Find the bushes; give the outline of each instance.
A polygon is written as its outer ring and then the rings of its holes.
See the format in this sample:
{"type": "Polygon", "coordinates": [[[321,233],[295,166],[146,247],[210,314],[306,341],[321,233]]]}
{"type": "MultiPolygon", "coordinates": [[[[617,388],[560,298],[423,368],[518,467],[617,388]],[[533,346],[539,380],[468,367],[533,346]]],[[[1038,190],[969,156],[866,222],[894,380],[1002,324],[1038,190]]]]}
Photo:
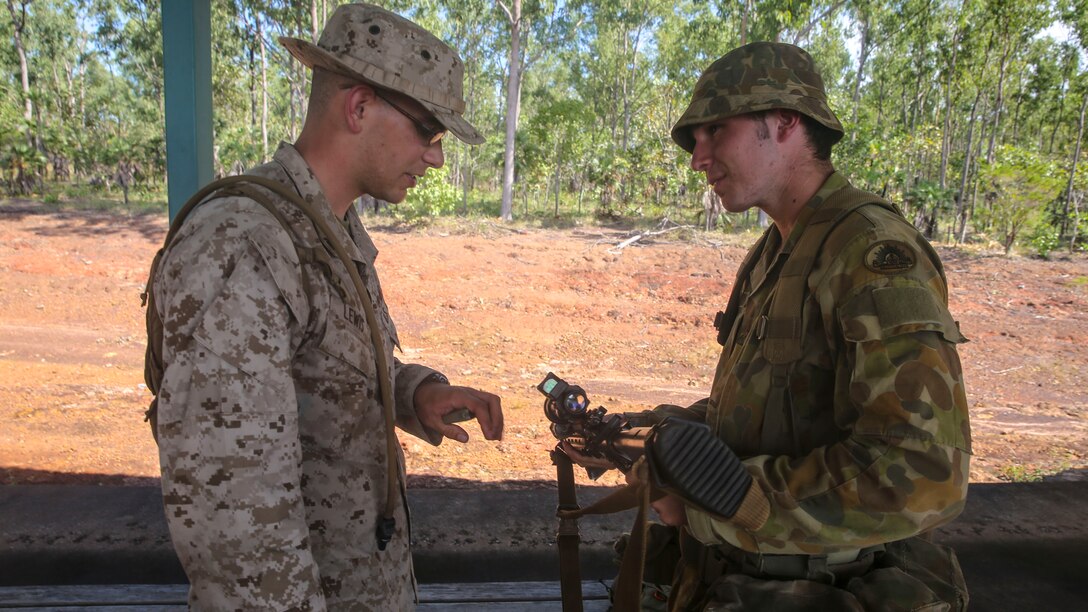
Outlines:
{"type": "Polygon", "coordinates": [[[412,221],[422,218],[449,215],[453,213],[459,200],[460,194],[457,188],[450,182],[448,165],[440,168],[428,170],[424,176],[420,178],[417,186],[409,191],[405,202],[392,208],[394,215],[405,220],[412,221]]]}

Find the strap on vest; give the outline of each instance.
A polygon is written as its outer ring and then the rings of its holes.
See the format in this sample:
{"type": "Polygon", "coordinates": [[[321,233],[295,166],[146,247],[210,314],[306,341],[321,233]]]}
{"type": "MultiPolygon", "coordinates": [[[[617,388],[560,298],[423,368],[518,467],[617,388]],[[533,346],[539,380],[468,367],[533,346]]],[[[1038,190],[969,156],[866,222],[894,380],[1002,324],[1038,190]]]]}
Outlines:
{"type": "Polygon", "coordinates": [[[800,438],[789,387],[792,364],[800,359],[803,353],[804,308],[807,290],[807,282],[822,247],[836,226],[862,205],[875,204],[898,213],[894,206],[878,197],[848,185],[831,196],[823,207],[814,213],[803,233],[783,264],[762,333],[763,355],[771,365],[772,382],[768,398],[768,406],[780,408],[765,411],[761,434],[761,450],[767,453],[797,456],[801,453],[800,438]]]}
{"type": "Polygon", "coordinates": [[[758,260],[756,254],[761,251],[770,238],[770,227],[761,237],[755,248],[750,249],[738,270],[725,311],[720,311],[715,315],[714,325],[717,330],[717,342],[724,347],[730,344],[730,335],[739,313],[740,304],[744,281],[752,272],[758,260]]]}
{"type": "MultiPolygon", "coordinates": [[[[389,366],[372,301],[354,262],[328,225],[298,193],[277,181],[256,175],[241,175],[224,178],[210,183],[193,195],[176,215],[161,249],[154,259],[144,296],[149,318],[155,315],[151,287],[163,254],[173,241],[188,215],[212,193],[230,187],[262,206],[293,236],[289,223],[269,199],[246,183],[263,187],[297,206],[311,222],[328,245],[332,247],[348,272],[363,308],[375,351],[379,383],[383,404],[386,429],[387,487],[383,516],[377,521],[377,538],[379,550],[384,550],[395,530],[394,512],[399,494],[399,474],[397,469],[398,445],[396,437],[393,392],[389,366]]],[[[154,364],[158,371],[158,379],[147,386],[156,395],[162,376],[162,349],[149,341],[147,351],[149,359],[155,358],[154,364]]],[[[157,432],[154,414],[149,414],[153,432],[157,432]]],[[[157,409],[157,399],[152,402],[150,413],[157,409]]]]}
{"type": "Polygon", "coordinates": [[[824,205],[813,214],[804,232],[789,254],[779,277],[778,289],[771,302],[763,351],[764,357],[772,364],[791,364],[802,357],[803,312],[807,288],[807,280],[823,245],[834,228],[850,214],[863,205],[874,204],[899,213],[894,206],[874,195],[848,185],[832,195],[824,205]]]}

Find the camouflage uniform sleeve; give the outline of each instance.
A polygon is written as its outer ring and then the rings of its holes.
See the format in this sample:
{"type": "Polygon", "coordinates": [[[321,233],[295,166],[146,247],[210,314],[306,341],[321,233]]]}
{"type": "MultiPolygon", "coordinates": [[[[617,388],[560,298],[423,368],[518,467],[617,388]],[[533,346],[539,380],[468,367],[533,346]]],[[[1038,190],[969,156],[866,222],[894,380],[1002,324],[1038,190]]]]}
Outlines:
{"type": "Polygon", "coordinates": [[[688,420],[705,421],[709,398],[704,398],[686,407],[670,404],[661,404],[656,406],[651,410],[624,414],[632,426],[638,427],[655,425],[667,418],[672,417],[688,420]]]}
{"type": "Polygon", "coordinates": [[[845,434],[842,440],[797,457],[761,455],[745,459],[745,465],[762,495],[748,496],[763,504],[769,501],[769,515],[761,525],[738,526],[737,521],[722,521],[689,506],[689,528],[702,542],[727,542],[748,550],[769,553],[819,553],[892,541],[916,535],[952,520],[963,508],[968,482],[970,439],[966,397],[956,345],[964,340],[947,309],[947,291],[934,254],[918,242],[915,268],[902,276],[865,272],[860,259],[871,251],[871,241],[857,240],[851,252],[835,261],[816,293],[828,342],[835,354],[835,395],[831,409],[845,434]]]}
{"type": "Polygon", "coordinates": [[[167,365],[159,402],[159,440],[165,513],[175,547],[191,583],[190,606],[199,609],[325,609],[318,570],[311,552],[300,485],[301,461],[297,406],[290,368],[299,324],[288,303],[298,297],[286,298],[280,286],[297,276],[297,259],[291,275],[288,261],[295,255],[290,240],[274,220],[249,212],[210,219],[206,216],[215,205],[209,203],[188,222],[182,237],[171,249],[155,286],[166,328],[164,344],[167,365]]]}
{"type": "Polygon", "coordinates": [[[405,364],[395,358],[396,379],[395,392],[396,414],[396,423],[399,428],[436,446],[442,442],[443,438],[442,434],[436,430],[424,427],[420,422],[415,411],[414,398],[415,392],[421,382],[429,376],[438,372],[428,367],[416,364],[405,364]]]}

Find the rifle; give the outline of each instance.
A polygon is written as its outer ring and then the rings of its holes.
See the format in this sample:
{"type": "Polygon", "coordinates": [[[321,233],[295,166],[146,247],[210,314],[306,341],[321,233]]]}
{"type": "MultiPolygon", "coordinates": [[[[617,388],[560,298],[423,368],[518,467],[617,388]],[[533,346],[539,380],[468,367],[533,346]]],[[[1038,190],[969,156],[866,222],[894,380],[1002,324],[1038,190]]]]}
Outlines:
{"type": "MultiPolygon", "coordinates": [[[[607,412],[604,407],[591,408],[587,393],[579,386],[570,384],[550,372],[536,388],[545,395],[544,412],[551,424],[551,433],[560,442],[550,453],[557,470],[560,526],[557,535],[564,612],[582,612],[581,586],[578,550],[580,540],[577,518],[585,513],[605,513],[640,506],[636,525],[643,525],[639,533],[632,532],[632,545],[637,541],[645,555],[644,533],[646,508],[649,504],[650,488],[675,495],[684,501],[726,519],[732,517],[740,506],[753,482],[739,459],[704,423],[671,417],[651,426],[634,426],[627,415],[607,412]],[[644,458],[650,483],[622,490],[585,509],[578,507],[571,460],[560,447],[564,441],[584,455],[605,459],[624,472],[631,470],[644,458]],[[623,507],[616,500],[622,497],[635,503],[623,507]],[[630,493],[637,493],[641,501],[636,500],[630,493]]],[[[636,559],[629,574],[641,582],[643,559],[636,559]]],[[[598,468],[586,468],[590,477],[596,479],[605,470],[598,468]]]]}

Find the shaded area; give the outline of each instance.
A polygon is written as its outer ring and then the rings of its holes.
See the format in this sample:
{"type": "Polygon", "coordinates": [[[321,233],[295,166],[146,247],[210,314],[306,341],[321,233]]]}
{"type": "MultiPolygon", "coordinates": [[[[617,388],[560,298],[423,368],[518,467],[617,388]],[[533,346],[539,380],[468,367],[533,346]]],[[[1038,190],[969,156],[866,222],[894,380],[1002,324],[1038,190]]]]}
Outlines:
{"type": "Polygon", "coordinates": [[[0,204],[0,222],[24,222],[38,218],[49,222],[49,226],[42,226],[32,233],[42,237],[67,237],[71,236],[92,237],[108,237],[133,232],[140,234],[150,242],[160,246],[165,236],[167,225],[165,210],[161,210],[124,214],[112,209],[104,211],[91,211],[75,209],[69,210],[59,206],[24,201],[18,204],[0,204]]]}
{"type": "Polygon", "coordinates": [[[0,466],[0,485],[14,485],[18,484],[33,485],[74,485],[151,487],[158,488],[159,479],[154,477],[138,476],[122,474],[72,473],[24,468],[0,466]]]}
{"type": "MultiPolygon", "coordinates": [[[[185,582],[166,532],[158,489],[149,487],[19,485],[0,487],[0,586],[60,584],[165,584],[185,582]]],[[[1083,519],[1083,508],[1088,506],[1088,487],[1082,481],[972,485],[964,515],[936,532],[936,539],[955,547],[967,577],[972,610],[1079,609],[1088,596],[1083,552],[1088,546],[1088,525],[1083,519]]],[[[549,483],[539,481],[539,488],[522,490],[416,489],[408,491],[413,513],[413,547],[418,577],[424,583],[469,582],[552,581],[559,577],[554,545],[556,496],[549,483]]],[[[614,516],[582,519],[582,579],[611,579],[615,574],[610,545],[632,522],[631,511],[614,516]]],[[[609,492],[606,487],[583,487],[578,494],[583,505],[609,492]]]]}

